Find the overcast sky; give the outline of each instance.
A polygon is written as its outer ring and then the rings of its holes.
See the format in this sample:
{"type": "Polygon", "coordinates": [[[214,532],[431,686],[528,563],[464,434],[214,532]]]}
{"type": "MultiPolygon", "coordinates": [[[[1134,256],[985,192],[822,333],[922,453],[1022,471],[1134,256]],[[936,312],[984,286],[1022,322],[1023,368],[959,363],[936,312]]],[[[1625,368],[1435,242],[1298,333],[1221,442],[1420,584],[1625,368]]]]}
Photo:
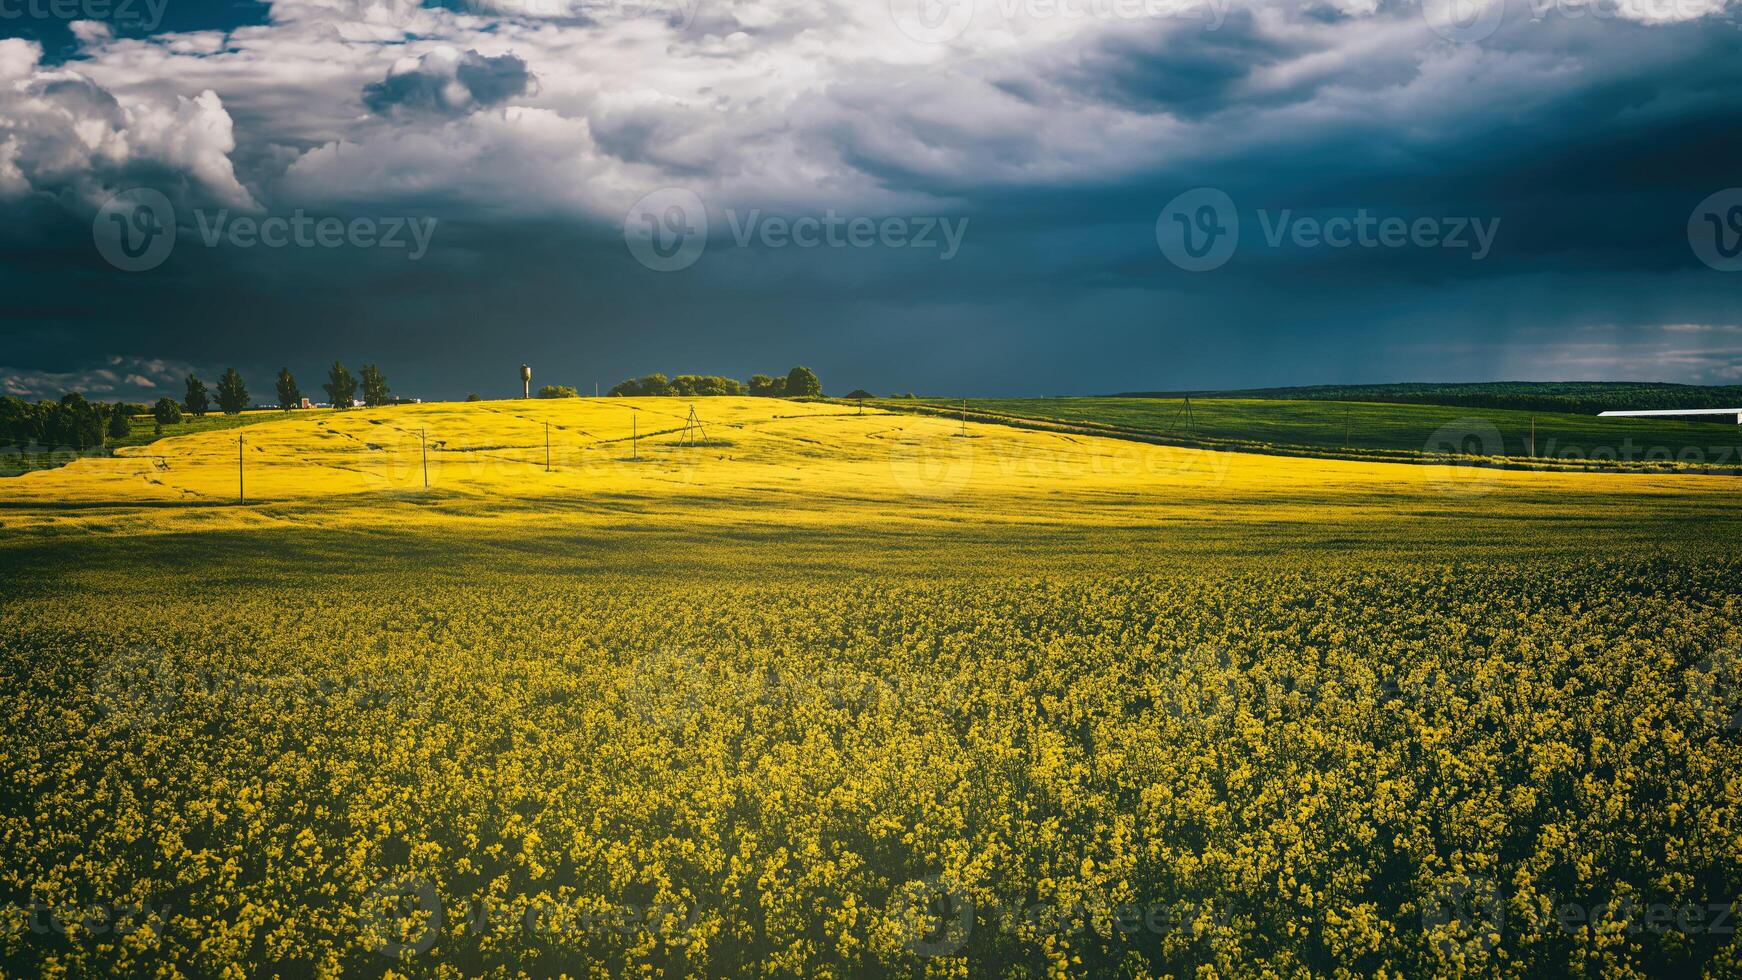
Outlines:
{"type": "Polygon", "coordinates": [[[1742,4],[1705,0],[1245,3],[1157,0],[403,0],[0,0],[0,393],[51,397],[72,386],[102,397],[179,393],[181,373],[239,367],[259,398],[285,364],[313,391],[331,360],[381,363],[399,393],[435,398],[513,392],[522,360],[541,382],[607,386],[633,373],[776,373],[802,362],[832,391],[1042,394],[1399,380],[1598,379],[1742,383],[1742,4]]]}

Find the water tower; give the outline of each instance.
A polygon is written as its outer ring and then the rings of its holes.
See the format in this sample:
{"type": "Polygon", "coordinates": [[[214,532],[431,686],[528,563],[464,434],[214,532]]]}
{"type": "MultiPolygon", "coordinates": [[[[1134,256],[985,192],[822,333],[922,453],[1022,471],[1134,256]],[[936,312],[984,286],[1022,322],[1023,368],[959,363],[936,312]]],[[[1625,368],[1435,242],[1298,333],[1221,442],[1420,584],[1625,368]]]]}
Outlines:
{"type": "Polygon", "coordinates": [[[522,364],[520,368],[520,375],[523,385],[523,398],[530,398],[530,383],[532,376],[531,368],[527,364],[522,364]]]}

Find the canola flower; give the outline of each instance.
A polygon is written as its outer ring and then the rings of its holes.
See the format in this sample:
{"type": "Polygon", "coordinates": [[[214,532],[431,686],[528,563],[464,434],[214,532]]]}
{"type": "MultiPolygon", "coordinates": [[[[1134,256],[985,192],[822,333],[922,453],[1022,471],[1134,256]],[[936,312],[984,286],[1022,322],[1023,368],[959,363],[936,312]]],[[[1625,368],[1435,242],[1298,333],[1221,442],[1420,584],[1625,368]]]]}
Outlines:
{"type": "Polygon", "coordinates": [[[6,682],[3,960],[11,972],[282,976],[397,971],[413,975],[1127,975],[1659,975],[1736,969],[1729,908],[1742,886],[1737,709],[1735,561],[1398,569],[1274,569],[1198,579],[1135,575],[935,582],[682,584],[634,577],[557,583],[503,568],[492,582],[438,586],[382,575],[292,593],[225,583],[183,586],[117,608],[98,598],[20,597],[0,613],[6,682]]]}
{"type": "Polygon", "coordinates": [[[1742,634],[1731,484],[1702,478],[1498,472],[1482,495],[1440,492],[1428,468],[1212,455],[783,404],[720,405],[719,444],[695,452],[658,435],[627,460],[605,413],[656,410],[682,424],[678,404],[559,406],[580,455],[544,477],[523,405],[366,413],[249,427],[273,462],[247,505],[182,501],[221,493],[227,447],[213,434],[164,441],[137,458],[84,461],[0,487],[0,912],[0,967],[7,975],[318,976],[1674,976],[1742,973],[1732,926],[1742,886],[1742,634]],[[431,492],[388,482],[384,428],[449,416],[442,453],[499,459],[474,471],[445,458],[431,492]]]}

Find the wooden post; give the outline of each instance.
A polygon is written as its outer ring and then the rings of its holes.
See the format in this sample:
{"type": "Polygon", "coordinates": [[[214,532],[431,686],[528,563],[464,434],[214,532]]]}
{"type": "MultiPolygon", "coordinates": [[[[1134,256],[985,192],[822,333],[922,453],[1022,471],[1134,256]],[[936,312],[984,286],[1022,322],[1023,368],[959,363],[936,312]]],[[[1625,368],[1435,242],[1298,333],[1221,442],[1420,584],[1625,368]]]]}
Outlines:
{"type": "Polygon", "coordinates": [[[422,459],[423,481],[426,490],[429,486],[427,464],[427,449],[426,430],[420,426],[420,448],[422,459]]]}
{"type": "Polygon", "coordinates": [[[638,416],[632,416],[632,458],[638,461],[638,416]]]}
{"type": "Polygon", "coordinates": [[[240,432],[238,435],[238,496],[239,502],[245,502],[245,481],[243,463],[243,456],[244,438],[240,432]]]}
{"type": "Polygon", "coordinates": [[[1536,424],[1535,416],[1531,416],[1531,427],[1530,440],[1528,450],[1528,455],[1535,458],[1536,424]]]}
{"type": "Polygon", "coordinates": [[[551,472],[550,446],[549,427],[548,421],[545,425],[546,470],[547,472],[551,472]]]}
{"type": "Polygon", "coordinates": [[[965,419],[966,403],[964,399],[961,408],[961,436],[966,437],[965,419]]]}

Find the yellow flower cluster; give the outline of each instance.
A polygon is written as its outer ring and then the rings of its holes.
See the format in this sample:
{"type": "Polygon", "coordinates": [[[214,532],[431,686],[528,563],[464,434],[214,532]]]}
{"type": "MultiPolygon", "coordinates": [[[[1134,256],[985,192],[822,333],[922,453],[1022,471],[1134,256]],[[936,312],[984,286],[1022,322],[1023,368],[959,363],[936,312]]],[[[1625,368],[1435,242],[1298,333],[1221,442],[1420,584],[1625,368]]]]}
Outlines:
{"type": "Polygon", "coordinates": [[[259,556],[261,582],[229,575],[8,593],[0,626],[0,962],[8,975],[325,976],[389,972],[437,976],[1346,976],[1737,975],[1730,904],[1742,893],[1742,761],[1737,724],[1742,565],[1726,557],[1459,563],[1295,561],[1181,575],[1052,570],[1043,575],[825,577],[519,572],[510,556],[448,576],[431,563],[333,571],[303,554],[259,556]]]}

